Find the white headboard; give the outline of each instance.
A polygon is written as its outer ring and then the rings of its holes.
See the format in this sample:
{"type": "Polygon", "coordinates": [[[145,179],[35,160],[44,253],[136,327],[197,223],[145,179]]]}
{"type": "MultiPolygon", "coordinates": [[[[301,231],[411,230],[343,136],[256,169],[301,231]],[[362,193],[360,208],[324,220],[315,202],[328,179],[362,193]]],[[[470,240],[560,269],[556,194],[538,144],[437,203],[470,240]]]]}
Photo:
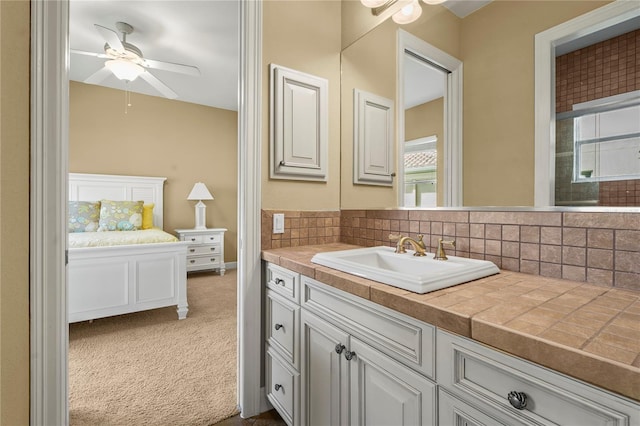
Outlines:
{"type": "Polygon", "coordinates": [[[163,229],[163,187],[166,177],[149,177],[114,175],[69,173],[69,201],[98,201],[104,199],[119,201],[142,201],[156,204],[153,210],[154,226],[163,229]]]}

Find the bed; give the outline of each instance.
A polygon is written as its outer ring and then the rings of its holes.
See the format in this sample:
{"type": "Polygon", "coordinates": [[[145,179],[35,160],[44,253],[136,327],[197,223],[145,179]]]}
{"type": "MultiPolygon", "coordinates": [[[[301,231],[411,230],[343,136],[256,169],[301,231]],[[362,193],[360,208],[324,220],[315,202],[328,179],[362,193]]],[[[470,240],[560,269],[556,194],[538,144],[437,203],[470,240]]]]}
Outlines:
{"type": "Polygon", "coordinates": [[[150,242],[136,238],[107,245],[94,237],[104,236],[117,238],[129,233],[143,235],[148,230],[69,233],[68,274],[68,319],[70,323],[176,305],[178,319],[186,318],[188,310],[186,283],[186,257],[188,242],[180,242],[173,236],[163,232],[163,188],[166,178],[70,173],[69,178],[69,202],[110,200],[117,201],[142,201],[148,206],[152,205],[153,229],[157,236],[164,234],[165,242],[155,239],[150,242]],[[77,244],[76,239],[84,240],[82,244],[77,244]]]}

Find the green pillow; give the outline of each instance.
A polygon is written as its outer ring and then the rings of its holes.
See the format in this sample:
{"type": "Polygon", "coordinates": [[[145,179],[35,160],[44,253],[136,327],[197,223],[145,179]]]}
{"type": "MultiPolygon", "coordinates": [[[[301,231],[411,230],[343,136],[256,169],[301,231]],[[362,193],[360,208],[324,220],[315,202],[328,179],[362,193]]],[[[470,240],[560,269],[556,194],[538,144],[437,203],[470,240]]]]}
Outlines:
{"type": "Polygon", "coordinates": [[[97,231],[100,214],[100,202],[76,201],[69,201],[68,206],[68,228],[69,232],[93,232],[97,231]]]}
{"type": "Polygon", "coordinates": [[[102,200],[101,203],[99,223],[98,231],[129,231],[142,229],[143,201],[120,201],[102,200]]]}

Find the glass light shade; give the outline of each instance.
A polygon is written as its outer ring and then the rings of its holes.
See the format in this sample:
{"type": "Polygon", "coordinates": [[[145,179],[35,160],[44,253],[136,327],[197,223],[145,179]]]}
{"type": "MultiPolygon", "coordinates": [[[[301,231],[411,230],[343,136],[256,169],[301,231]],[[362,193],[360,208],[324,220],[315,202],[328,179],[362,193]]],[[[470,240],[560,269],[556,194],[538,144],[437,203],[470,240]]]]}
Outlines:
{"type": "Polygon", "coordinates": [[[133,81],[141,74],[144,72],[144,68],[137,64],[127,60],[121,59],[116,59],[112,60],[106,61],[105,66],[108,69],[120,80],[133,81]]]}
{"type": "Polygon", "coordinates": [[[188,196],[187,200],[213,200],[214,198],[212,194],[209,191],[204,183],[198,181],[194,186],[188,196]]]}
{"type": "Polygon", "coordinates": [[[376,8],[381,6],[388,2],[386,1],[388,0],[361,0],[361,3],[365,6],[371,8],[376,8]]]}
{"type": "Polygon", "coordinates": [[[405,6],[399,11],[395,13],[392,17],[393,21],[399,24],[407,24],[413,22],[419,18],[422,13],[422,9],[419,4],[417,0],[405,6]]]}
{"type": "Polygon", "coordinates": [[[445,2],[447,0],[423,0],[425,4],[434,5],[440,4],[445,2]]]}

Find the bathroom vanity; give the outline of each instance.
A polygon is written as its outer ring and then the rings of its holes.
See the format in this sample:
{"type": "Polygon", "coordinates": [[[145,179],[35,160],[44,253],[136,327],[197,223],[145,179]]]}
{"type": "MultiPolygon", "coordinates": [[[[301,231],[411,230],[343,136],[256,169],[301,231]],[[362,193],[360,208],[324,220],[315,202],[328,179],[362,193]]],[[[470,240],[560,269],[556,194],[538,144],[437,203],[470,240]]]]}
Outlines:
{"type": "MultiPolygon", "coordinates": [[[[507,353],[510,348],[485,344],[473,338],[473,315],[462,315],[454,309],[448,314],[445,307],[434,314],[426,301],[451,296],[450,289],[414,297],[408,292],[311,263],[311,256],[328,247],[317,246],[263,251],[265,299],[265,387],[269,401],[290,425],[347,425],[351,424],[436,425],[537,425],[541,424],[586,425],[640,425],[639,382],[640,370],[634,366],[624,370],[627,383],[611,392],[600,385],[611,388],[609,381],[620,373],[618,362],[595,357],[600,363],[584,361],[580,367],[598,368],[603,384],[590,379],[591,384],[570,375],[572,367],[551,369],[534,362],[539,342],[532,336],[521,352],[507,353]]],[[[500,275],[455,287],[455,292],[475,291],[478,304],[485,304],[483,311],[491,309],[479,292],[493,281],[503,279],[500,275]]],[[[558,360],[560,364],[574,364],[570,348],[561,348],[568,356],[558,360]]],[[[334,250],[347,247],[336,243],[328,248],[334,250]]]]}

